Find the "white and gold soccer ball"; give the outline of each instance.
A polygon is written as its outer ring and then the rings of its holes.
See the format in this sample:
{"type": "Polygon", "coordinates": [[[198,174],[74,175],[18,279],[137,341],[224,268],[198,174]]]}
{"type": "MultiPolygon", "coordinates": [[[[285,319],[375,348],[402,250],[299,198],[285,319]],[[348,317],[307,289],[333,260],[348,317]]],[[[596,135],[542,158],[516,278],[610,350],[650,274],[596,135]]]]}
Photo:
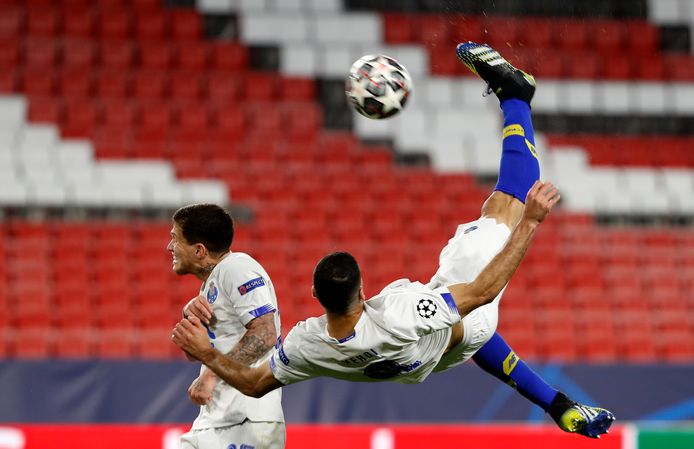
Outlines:
{"type": "Polygon", "coordinates": [[[356,111],[366,117],[373,119],[382,119],[394,116],[404,108],[413,90],[413,82],[407,69],[394,58],[383,55],[366,55],[357,60],[352,66],[346,81],[346,94],[356,111]]]}

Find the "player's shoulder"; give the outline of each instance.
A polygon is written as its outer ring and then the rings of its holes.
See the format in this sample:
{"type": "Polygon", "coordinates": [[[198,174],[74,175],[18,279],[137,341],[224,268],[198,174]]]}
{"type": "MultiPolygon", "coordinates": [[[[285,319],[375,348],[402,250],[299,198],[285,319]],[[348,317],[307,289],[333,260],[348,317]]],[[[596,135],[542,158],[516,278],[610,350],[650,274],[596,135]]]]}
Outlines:
{"type": "Polygon", "coordinates": [[[310,317],[304,320],[300,321],[296,323],[292,330],[302,334],[309,335],[316,335],[324,332],[327,321],[325,315],[318,317],[310,317]]]}
{"type": "Polygon", "coordinates": [[[219,271],[222,273],[231,274],[234,278],[239,276],[244,277],[246,273],[259,273],[266,277],[266,272],[260,263],[248,254],[240,252],[232,252],[223,259],[219,264],[219,271]]]}

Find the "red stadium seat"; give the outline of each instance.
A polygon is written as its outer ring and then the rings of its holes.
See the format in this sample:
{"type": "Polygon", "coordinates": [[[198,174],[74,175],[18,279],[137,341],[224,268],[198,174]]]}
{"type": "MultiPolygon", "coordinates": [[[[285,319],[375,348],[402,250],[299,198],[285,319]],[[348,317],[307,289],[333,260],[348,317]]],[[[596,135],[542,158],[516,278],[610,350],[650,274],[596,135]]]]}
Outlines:
{"type": "Polygon", "coordinates": [[[53,72],[43,69],[26,69],[22,75],[22,92],[30,96],[52,96],[55,92],[55,80],[53,72]]]}
{"type": "Polygon", "coordinates": [[[649,55],[657,52],[659,43],[659,30],[657,26],[655,26],[647,21],[637,20],[628,20],[626,23],[627,36],[625,40],[626,45],[631,49],[634,54],[645,55],[649,55]]]}
{"type": "Polygon", "coordinates": [[[94,356],[93,345],[95,338],[90,328],[76,328],[75,329],[63,330],[56,337],[54,344],[54,354],[61,358],[89,358],[94,356]]]}
{"type": "Polygon", "coordinates": [[[245,69],[248,64],[248,56],[247,49],[239,44],[231,42],[220,42],[212,44],[212,52],[211,56],[212,66],[217,70],[225,72],[239,72],[245,69]]]}
{"type": "Polygon", "coordinates": [[[131,358],[136,355],[136,348],[134,340],[134,332],[128,327],[118,329],[114,328],[100,331],[95,335],[94,346],[95,353],[101,358],[118,359],[124,359],[131,358]]]}
{"type": "Polygon", "coordinates": [[[51,353],[51,346],[53,335],[48,327],[38,328],[16,329],[14,333],[13,356],[19,358],[38,359],[47,358],[51,353]]]}
{"type": "Polygon", "coordinates": [[[282,100],[295,101],[313,101],[316,97],[316,89],[315,80],[308,78],[286,77],[281,77],[279,80],[279,95],[282,100]]]}
{"type": "Polygon", "coordinates": [[[614,20],[597,20],[590,23],[592,38],[592,45],[600,52],[604,54],[613,54],[624,50],[625,41],[624,30],[625,28],[623,24],[614,20]]]}
{"type": "Polygon", "coordinates": [[[666,63],[661,55],[657,54],[641,54],[634,62],[636,74],[636,78],[644,80],[654,80],[658,81],[667,78],[666,63]]]}
{"type": "Polygon", "coordinates": [[[173,123],[173,114],[171,106],[167,102],[153,101],[149,101],[141,104],[141,120],[138,135],[145,135],[148,137],[164,137],[168,135],[168,132],[173,123]]]}
{"type": "Polygon", "coordinates": [[[169,24],[166,17],[163,13],[155,12],[151,10],[146,10],[135,15],[135,23],[134,28],[135,32],[135,36],[140,43],[148,42],[150,43],[159,42],[163,43],[169,37],[169,24]]]}
{"type": "Polygon", "coordinates": [[[56,98],[34,97],[29,101],[29,119],[31,122],[56,124],[62,121],[64,110],[62,101],[56,98]]]}
{"type": "Polygon", "coordinates": [[[137,109],[133,103],[121,100],[113,100],[102,104],[102,123],[108,127],[117,129],[130,128],[135,125],[138,115],[137,109]]]}
{"type": "Polygon", "coordinates": [[[72,38],[63,40],[63,57],[62,64],[65,69],[87,70],[91,69],[96,60],[96,56],[97,50],[93,42],[89,40],[81,38],[72,38]]]}
{"type": "Polygon", "coordinates": [[[104,40],[123,40],[131,38],[131,25],[133,22],[133,18],[129,10],[125,9],[112,9],[105,11],[101,9],[97,22],[97,32],[99,37],[104,40]]]}
{"type": "Polygon", "coordinates": [[[449,19],[445,16],[436,14],[430,15],[421,15],[417,20],[414,28],[416,40],[421,43],[430,47],[444,46],[448,46],[451,40],[449,23],[449,19]]]}
{"type": "Polygon", "coordinates": [[[6,67],[12,67],[16,66],[19,62],[20,58],[20,41],[13,37],[0,37],[0,64],[6,67]]]}
{"type": "Polygon", "coordinates": [[[65,101],[65,117],[61,129],[63,137],[85,137],[90,136],[98,121],[98,109],[96,104],[87,100],[71,100],[65,101]]]}
{"type": "Polygon", "coordinates": [[[27,33],[32,36],[36,36],[51,37],[56,36],[59,32],[59,25],[61,22],[58,10],[48,7],[33,7],[27,10],[27,33]]]}
{"type": "Polygon", "coordinates": [[[99,97],[103,99],[125,98],[130,96],[131,88],[131,81],[129,76],[117,70],[102,70],[97,73],[95,81],[96,85],[96,91],[99,97]]]}
{"type": "Polygon", "coordinates": [[[522,29],[523,25],[521,21],[513,17],[491,16],[486,18],[484,25],[487,30],[490,30],[488,41],[491,46],[498,49],[513,48],[517,47],[519,38],[524,34],[522,29]]]}
{"type": "Polygon", "coordinates": [[[125,40],[110,40],[108,41],[102,41],[100,47],[100,63],[102,68],[110,70],[127,70],[133,65],[135,52],[132,42],[125,40]]]}
{"type": "Polygon", "coordinates": [[[141,70],[133,74],[133,92],[135,96],[142,100],[158,100],[163,99],[169,94],[169,78],[166,72],[162,72],[154,70],[141,70]]]}
{"type": "Polygon", "coordinates": [[[172,66],[174,59],[175,51],[175,47],[167,42],[154,41],[152,42],[141,42],[139,46],[139,62],[141,67],[147,70],[167,70],[172,66]]]}
{"type": "Polygon", "coordinates": [[[171,332],[175,323],[174,321],[168,326],[162,326],[140,331],[137,343],[137,356],[141,358],[152,359],[168,359],[174,357],[184,357],[183,353],[179,350],[171,340],[171,332]]]}
{"type": "Polygon", "coordinates": [[[85,69],[71,69],[69,70],[63,70],[60,74],[58,90],[63,97],[68,98],[85,98],[89,97],[94,93],[92,72],[85,69]]]}
{"type": "Polygon", "coordinates": [[[3,7],[3,12],[0,16],[0,38],[15,38],[19,36],[24,24],[24,9],[10,6],[3,7]]]}
{"type": "Polygon", "coordinates": [[[210,63],[210,55],[211,51],[210,46],[207,42],[175,42],[178,48],[177,52],[178,56],[177,60],[179,68],[193,71],[202,71],[206,69],[210,63]]]}
{"type": "Polygon", "coordinates": [[[196,102],[203,97],[203,92],[204,80],[198,72],[179,71],[171,73],[170,82],[170,94],[172,98],[178,101],[183,100],[192,102],[196,102]]]}
{"type": "Polygon", "coordinates": [[[133,141],[132,133],[126,129],[110,128],[102,127],[93,130],[92,139],[94,143],[97,157],[107,159],[123,159],[132,155],[132,139],[133,141]]]}
{"type": "Polygon", "coordinates": [[[413,16],[408,14],[396,13],[385,13],[383,16],[383,38],[386,43],[393,44],[404,44],[414,42],[415,30],[413,16]]]}
{"type": "Polygon", "coordinates": [[[186,41],[195,41],[202,38],[202,18],[198,11],[181,9],[179,10],[172,10],[169,14],[169,18],[171,29],[172,38],[179,42],[186,41]]]}
{"type": "Polygon", "coordinates": [[[603,62],[599,54],[597,54],[591,51],[573,51],[565,54],[565,58],[567,65],[567,77],[578,79],[597,79],[603,73],[603,62]]]}
{"type": "Polygon", "coordinates": [[[451,33],[452,37],[455,42],[462,42],[470,40],[476,42],[482,42],[486,41],[487,31],[484,22],[480,16],[468,16],[463,15],[459,16],[456,16],[456,20],[452,25],[451,33]]]}
{"type": "Polygon", "coordinates": [[[544,18],[529,18],[522,21],[521,26],[526,30],[532,30],[532,32],[519,34],[518,38],[527,48],[550,48],[554,43],[553,39],[552,20],[544,18]]]}
{"type": "Polygon", "coordinates": [[[91,38],[94,34],[96,20],[93,12],[90,8],[78,9],[80,10],[70,11],[64,15],[63,20],[64,30],[63,34],[67,37],[86,38],[91,38]]]}
{"type": "Polygon", "coordinates": [[[694,80],[694,57],[688,54],[683,54],[679,55],[665,55],[665,66],[667,70],[667,75],[670,80],[677,81],[689,81],[694,80]]]}
{"type": "Polygon", "coordinates": [[[0,71],[0,92],[6,93],[10,93],[18,91],[19,84],[19,75],[16,71],[12,69],[7,69],[9,70],[0,71]]]}
{"type": "Polygon", "coordinates": [[[554,37],[553,41],[557,43],[563,49],[571,51],[577,50],[581,51],[589,49],[590,23],[583,20],[575,19],[563,19],[553,21],[554,37]]]}

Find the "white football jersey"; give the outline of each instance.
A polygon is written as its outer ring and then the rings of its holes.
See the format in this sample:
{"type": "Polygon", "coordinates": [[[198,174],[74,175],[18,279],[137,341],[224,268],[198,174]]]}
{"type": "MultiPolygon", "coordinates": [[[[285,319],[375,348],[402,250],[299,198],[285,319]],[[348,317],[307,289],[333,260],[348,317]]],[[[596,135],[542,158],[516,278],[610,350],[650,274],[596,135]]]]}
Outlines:
{"type": "MultiPolygon", "coordinates": [[[[273,312],[277,336],[281,335],[281,331],[277,300],[273,285],[267,273],[260,264],[247,254],[234,252],[226,256],[213,270],[200,291],[211,305],[217,321],[208,327],[208,333],[215,348],[226,354],[238,343],[246,331],[245,325],[255,318],[273,312]]],[[[258,399],[245,396],[219,378],[212,394],[212,400],[202,408],[191,429],[199,429],[228,426],[240,423],[247,419],[251,421],[284,422],[281,404],[281,390],[277,389],[258,399]]],[[[272,355],[271,350],[252,366],[263,364],[272,355]]]]}
{"type": "Polygon", "coordinates": [[[391,284],[376,296],[364,302],[364,311],[356,325],[353,334],[340,340],[331,337],[327,331],[327,321],[325,315],[298,323],[289,333],[281,346],[274,351],[270,364],[274,377],[285,385],[316,377],[326,376],[345,380],[372,382],[388,380],[403,383],[421,383],[435,367],[448,345],[451,333],[451,327],[461,319],[453,298],[446,288],[431,289],[418,282],[400,280],[391,284]]]}

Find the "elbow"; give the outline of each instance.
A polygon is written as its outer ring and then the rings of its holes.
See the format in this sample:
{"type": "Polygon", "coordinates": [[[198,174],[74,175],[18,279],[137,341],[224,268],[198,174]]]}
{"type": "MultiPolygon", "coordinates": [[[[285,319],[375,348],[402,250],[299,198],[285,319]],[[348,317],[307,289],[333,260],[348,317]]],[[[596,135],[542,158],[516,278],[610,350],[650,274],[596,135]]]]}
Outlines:
{"type": "Polygon", "coordinates": [[[247,396],[258,399],[259,398],[263,397],[266,393],[267,392],[261,390],[256,384],[245,389],[246,390],[241,392],[247,396]]]}

